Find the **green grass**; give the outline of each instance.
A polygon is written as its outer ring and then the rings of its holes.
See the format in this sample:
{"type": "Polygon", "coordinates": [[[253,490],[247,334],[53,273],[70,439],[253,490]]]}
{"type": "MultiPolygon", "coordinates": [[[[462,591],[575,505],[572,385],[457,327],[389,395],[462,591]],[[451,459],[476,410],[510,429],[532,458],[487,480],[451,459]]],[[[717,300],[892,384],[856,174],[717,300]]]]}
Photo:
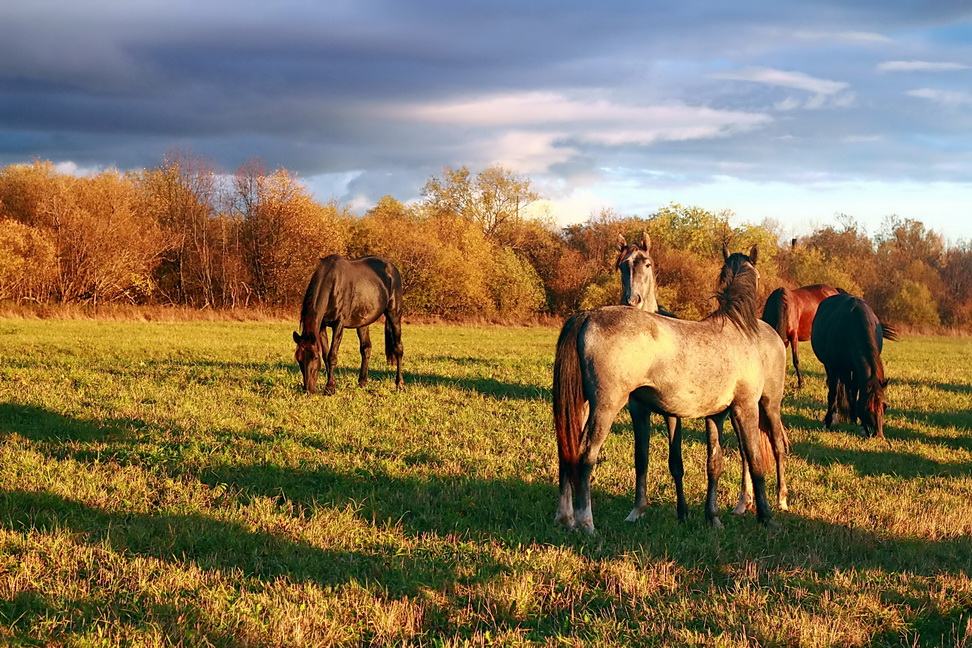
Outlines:
{"type": "Polygon", "coordinates": [[[377,355],[369,387],[357,388],[356,337],[346,337],[336,396],[302,394],[287,323],[142,323],[0,319],[0,642],[24,646],[603,645],[758,645],[861,646],[972,645],[972,341],[961,338],[909,338],[885,346],[891,405],[885,428],[891,445],[860,437],[849,426],[823,431],[824,378],[808,344],[801,347],[807,387],[797,393],[791,368],[783,417],[795,446],[789,462],[791,512],[776,515],[783,530],[768,533],[752,517],[729,517],[739,479],[738,456],[730,443],[721,491],[726,529],[710,530],[702,519],[705,449],[700,421],[687,423],[685,453],[691,520],[678,526],[661,430],[653,437],[648,511],[636,525],[624,523],[633,495],[632,439],[627,414],[620,415],[595,472],[594,511],[599,533],[593,539],[554,527],[556,452],[549,401],[555,329],[412,325],[405,328],[406,392],[395,392],[387,365],[377,355]]]}

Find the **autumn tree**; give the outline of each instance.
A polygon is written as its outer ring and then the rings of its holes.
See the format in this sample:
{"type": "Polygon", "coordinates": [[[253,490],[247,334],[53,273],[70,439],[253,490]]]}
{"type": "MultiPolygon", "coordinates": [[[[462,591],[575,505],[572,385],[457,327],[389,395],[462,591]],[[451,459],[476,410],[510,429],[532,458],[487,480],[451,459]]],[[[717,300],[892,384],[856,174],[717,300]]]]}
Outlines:
{"type": "Polygon", "coordinates": [[[235,184],[238,204],[242,205],[242,233],[246,260],[256,293],[263,303],[290,304],[299,303],[319,259],[330,254],[345,254],[348,246],[348,214],[336,203],[318,204],[306,189],[288,170],[281,169],[269,174],[255,174],[246,168],[237,174],[235,184]]]}
{"type": "Polygon", "coordinates": [[[515,174],[501,167],[490,167],[473,176],[465,166],[456,170],[446,167],[441,177],[430,177],[421,191],[427,209],[432,213],[453,215],[477,224],[487,236],[507,243],[514,238],[516,229],[524,219],[527,205],[538,199],[538,194],[531,190],[529,179],[515,174]]]}

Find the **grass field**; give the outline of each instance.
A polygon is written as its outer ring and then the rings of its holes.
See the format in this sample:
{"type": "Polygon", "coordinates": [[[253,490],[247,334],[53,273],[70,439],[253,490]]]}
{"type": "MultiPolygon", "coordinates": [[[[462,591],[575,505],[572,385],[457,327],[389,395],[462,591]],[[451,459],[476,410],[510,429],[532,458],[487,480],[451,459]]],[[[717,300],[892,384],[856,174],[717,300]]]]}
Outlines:
{"type": "Polygon", "coordinates": [[[731,439],[721,491],[725,530],[707,528],[702,515],[705,449],[700,421],[687,423],[685,453],[691,520],[678,526],[660,424],[652,444],[648,511],[637,524],[624,523],[633,495],[632,439],[626,413],[620,416],[595,473],[594,508],[599,534],[591,538],[554,527],[556,455],[549,394],[555,330],[413,325],[405,328],[406,392],[395,392],[387,366],[377,352],[370,386],[356,387],[356,338],[346,337],[335,397],[301,394],[288,323],[156,323],[3,319],[0,330],[0,641],[14,646],[633,645],[972,646],[972,339],[911,337],[884,347],[891,402],[886,428],[891,445],[860,437],[847,426],[829,433],[822,428],[824,389],[820,366],[804,343],[805,388],[797,394],[791,367],[783,413],[794,447],[789,462],[791,512],[776,514],[783,529],[769,533],[753,517],[729,517],[739,480],[738,454],[731,439]]]}

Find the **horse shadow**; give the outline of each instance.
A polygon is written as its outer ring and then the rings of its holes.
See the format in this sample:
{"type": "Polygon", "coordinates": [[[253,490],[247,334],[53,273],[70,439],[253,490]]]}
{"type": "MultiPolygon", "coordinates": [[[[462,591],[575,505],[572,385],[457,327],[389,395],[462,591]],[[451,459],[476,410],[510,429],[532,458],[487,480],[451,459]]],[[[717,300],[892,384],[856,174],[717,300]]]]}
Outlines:
{"type": "MultiPolygon", "coordinates": [[[[723,514],[726,530],[712,531],[704,520],[701,502],[694,502],[688,523],[677,524],[672,497],[655,490],[645,514],[634,524],[624,522],[632,498],[595,486],[593,496],[599,532],[594,538],[557,528],[552,520],[557,498],[555,479],[477,477],[471,468],[468,474],[446,474],[427,456],[417,455],[411,462],[429,465],[415,476],[374,469],[346,469],[330,465],[293,467],[245,463],[203,466],[188,473],[174,462],[158,466],[161,473],[226,490],[229,506],[200,513],[166,511],[119,511],[45,491],[0,491],[0,527],[22,534],[68,530],[80,542],[109,547],[120,554],[149,557],[170,564],[243,575],[261,583],[283,578],[330,587],[354,582],[375,584],[389,597],[416,597],[429,588],[446,592],[441,613],[430,611],[430,619],[448,618],[448,609],[470,603],[458,593],[513,572],[515,566],[503,556],[526,546],[562,548],[597,564],[634,553],[671,561],[683,567],[684,588],[733,593],[740,563],[751,562],[791,572],[808,568],[821,577],[836,570],[875,569],[929,578],[944,572],[972,574],[972,544],[967,536],[935,540],[891,537],[881,531],[841,525],[792,512],[776,514],[783,530],[769,533],[750,515],[738,518],[723,514]],[[398,545],[366,535],[350,549],[312,544],[299,532],[252,525],[234,511],[262,498],[293,507],[296,521],[340,511],[354,516],[365,525],[416,539],[451,543],[455,551],[401,551],[398,545]]],[[[80,420],[35,407],[0,404],[0,434],[14,433],[38,442],[37,451],[82,462],[124,460],[124,445],[134,443],[132,430],[151,426],[136,420],[80,420]],[[107,441],[114,442],[97,454],[83,446],[107,441]]],[[[0,617],[16,626],[42,617],[51,605],[45,598],[23,593],[0,603],[0,617]]],[[[818,462],[866,463],[861,453],[834,457],[816,455],[810,444],[798,443],[795,451],[818,462]]],[[[825,594],[841,587],[822,578],[809,578],[803,588],[825,594]]],[[[925,461],[906,474],[938,474],[940,467],[925,461]]],[[[569,624],[572,611],[556,611],[569,624]]],[[[901,471],[909,456],[894,466],[901,471]]],[[[260,587],[254,582],[239,587],[260,587]]]]}
{"type": "MultiPolygon", "coordinates": [[[[485,397],[500,400],[525,400],[530,401],[551,399],[551,389],[528,384],[503,382],[492,378],[474,377],[452,377],[429,373],[409,371],[406,367],[404,374],[406,388],[410,385],[429,387],[441,387],[478,393],[485,397]]],[[[394,372],[390,370],[379,369],[368,372],[372,378],[383,381],[394,379],[394,372]]],[[[337,372],[342,373],[340,366],[337,372]]],[[[353,375],[358,376],[356,370],[353,375]]]]}

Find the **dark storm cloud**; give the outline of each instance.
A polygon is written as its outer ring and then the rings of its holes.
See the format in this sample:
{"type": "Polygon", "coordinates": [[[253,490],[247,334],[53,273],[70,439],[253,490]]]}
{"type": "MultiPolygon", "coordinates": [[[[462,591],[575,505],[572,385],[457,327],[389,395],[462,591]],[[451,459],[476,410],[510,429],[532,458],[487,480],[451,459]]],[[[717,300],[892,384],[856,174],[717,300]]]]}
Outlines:
{"type": "Polygon", "coordinates": [[[530,175],[543,185],[675,179],[686,186],[731,176],[748,181],[968,181],[972,66],[968,10],[956,2],[757,2],[613,3],[515,2],[466,3],[361,1],[253,3],[223,2],[85,2],[37,0],[0,6],[0,165],[43,158],[91,167],[141,168],[157,164],[168,149],[188,148],[231,170],[252,156],[296,172],[343,199],[374,200],[387,193],[407,200],[442,166],[502,164],[530,175]]]}

